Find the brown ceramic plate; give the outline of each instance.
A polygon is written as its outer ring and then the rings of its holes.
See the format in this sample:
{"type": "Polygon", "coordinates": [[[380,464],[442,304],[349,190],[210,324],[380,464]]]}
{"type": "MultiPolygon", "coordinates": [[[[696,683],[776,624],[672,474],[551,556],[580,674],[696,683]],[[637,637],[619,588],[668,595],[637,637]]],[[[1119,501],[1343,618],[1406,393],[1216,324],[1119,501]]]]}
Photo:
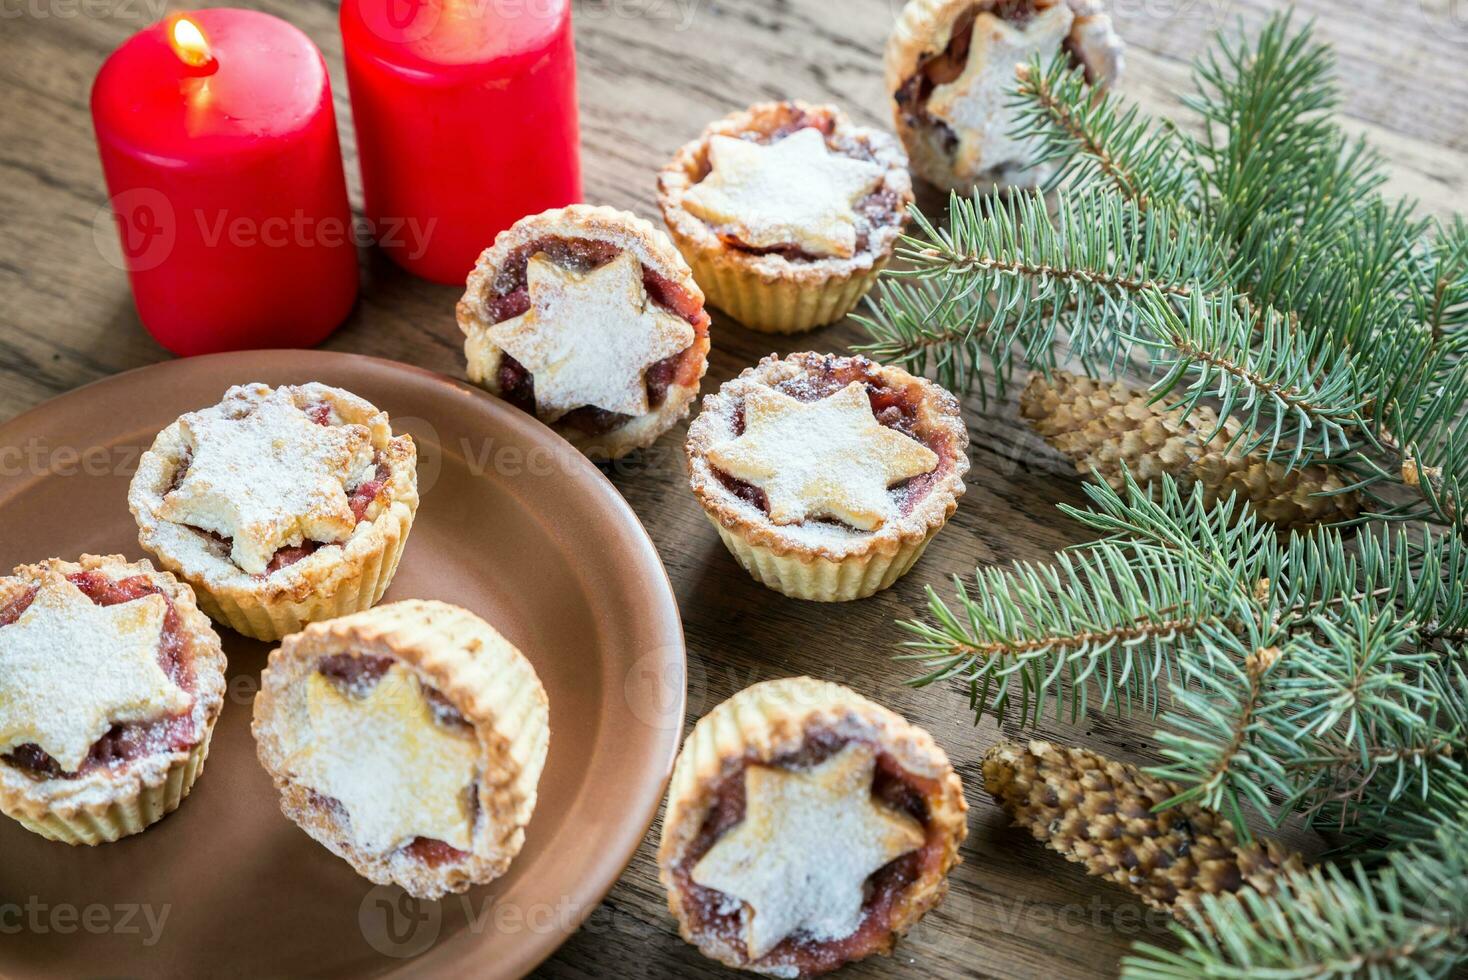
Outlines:
{"type": "Polygon", "coordinates": [[[525,974],[569,936],[614,883],[651,824],[682,731],[685,653],[676,602],[657,553],[630,508],[601,473],[550,430],[497,400],[452,379],[391,362],[344,354],[291,351],[220,355],[151,366],[74,391],[0,426],[0,567],[87,552],[142,557],[124,495],[139,453],[178,414],[214,403],[232,383],[320,381],[354,390],[391,414],[396,431],[410,431],[419,445],[422,503],[403,562],[386,600],[429,596],[462,605],[485,617],[530,657],[549,693],[553,737],[524,851],[500,881],[436,903],[414,903],[396,888],[374,887],[283,817],[249,732],[252,699],[269,646],[221,630],[230,662],[230,688],[204,775],[179,810],[141,835],[93,849],[47,842],[0,816],[0,976],[357,976],[386,974],[516,977],[525,974]]]}

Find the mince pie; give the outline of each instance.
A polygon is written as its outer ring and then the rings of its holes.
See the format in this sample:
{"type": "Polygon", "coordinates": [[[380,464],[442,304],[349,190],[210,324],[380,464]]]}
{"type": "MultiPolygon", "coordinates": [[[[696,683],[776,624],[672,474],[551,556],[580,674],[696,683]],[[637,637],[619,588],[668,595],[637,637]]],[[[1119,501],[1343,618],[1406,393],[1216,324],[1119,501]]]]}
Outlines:
{"type": "Polygon", "coordinates": [[[707,365],[710,319],[704,308],[704,297],[689,269],[665,235],[634,215],[607,208],[578,205],[525,218],[503,233],[479,258],[458,308],[470,380],[545,422],[590,457],[611,460],[648,446],[687,414],[707,365]]]}
{"type": "Polygon", "coordinates": [[[659,178],[660,206],[673,237],[712,302],[752,329],[788,334],[835,322],[855,308],[892,256],[913,198],[906,153],[891,135],[855,126],[837,107],[787,102],[760,104],[712,124],[700,138],[681,149],[659,178]]]}
{"type": "Polygon", "coordinates": [[[184,415],[162,432],[141,459],[129,491],[129,504],[140,528],[140,544],[196,589],[200,606],[214,619],[247,636],[270,642],[299,629],[306,623],[369,608],[379,600],[391,582],[417,510],[416,450],[409,435],[393,436],[387,414],[350,392],[313,383],[275,389],[259,383],[231,388],[216,406],[184,415]]]}
{"type": "Polygon", "coordinates": [[[728,966],[781,977],[812,977],[875,953],[884,953],[947,893],[947,874],[959,861],[958,848],[966,836],[966,806],[960,780],[931,736],[891,711],[835,684],[797,677],[757,684],[718,706],[695,726],[676,762],[669,791],[659,856],[660,876],[684,939],[728,966]]]}
{"type": "Polygon", "coordinates": [[[856,600],[886,588],[908,571],[955,510],[968,466],[967,435],[956,398],[931,382],[864,358],[798,352],[785,358],[768,357],[705,399],[703,410],[689,428],[687,452],[692,487],[726,545],[746,569],[762,584],[792,597],[825,601],[856,600]]]}
{"type": "Polygon", "coordinates": [[[140,832],[177,808],[201,773],[223,700],[226,662],[219,640],[188,587],[146,562],[87,555],[75,563],[56,560],[20,567],[0,581],[0,809],[36,834],[65,843],[95,845],[140,832]]]}
{"type": "Polygon", "coordinates": [[[1001,187],[1036,187],[1051,176],[1052,167],[1031,165],[1036,148],[1033,139],[1015,137],[1018,115],[1013,103],[1019,70],[1037,56],[1046,63],[1062,51],[1095,85],[1110,84],[1121,74],[1124,49],[1101,0],[908,0],[886,50],[886,81],[895,101],[896,127],[912,158],[914,172],[943,190],[985,193],[1001,187]]]}
{"type": "Polygon", "coordinates": [[[283,813],[362,875],[379,884],[396,883],[416,897],[434,899],[501,876],[523,845],[525,828],[534,809],[549,738],[547,696],[530,662],[482,619],[461,608],[437,601],[403,601],[305,628],[271,653],[255,703],[253,727],[259,758],[279,789],[283,813]]]}

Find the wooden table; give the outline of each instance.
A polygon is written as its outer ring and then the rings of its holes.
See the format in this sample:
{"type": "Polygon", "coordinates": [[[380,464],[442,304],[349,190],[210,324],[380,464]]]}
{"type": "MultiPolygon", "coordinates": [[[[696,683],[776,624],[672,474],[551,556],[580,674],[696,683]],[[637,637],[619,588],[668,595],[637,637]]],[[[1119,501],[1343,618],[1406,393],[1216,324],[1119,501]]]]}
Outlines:
{"type": "MultiPolygon", "coordinates": [[[[971,833],[949,897],[889,960],[867,961],[842,975],[1075,977],[1111,974],[1133,939],[1166,937],[1160,917],[1041,849],[1007,822],[981,789],[977,761],[999,734],[990,720],[974,727],[960,691],[903,687],[907,670],[890,659],[902,635],[892,623],[920,612],[923,584],[1012,559],[1042,559],[1083,534],[1054,507],[1084,499],[1069,468],[1017,422],[1012,404],[966,409],[973,443],[970,488],[954,520],[910,576],[882,597],[837,608],[789,601],[753,583],[725,552],[687,489],[680,462],[681,430],[610,474],[648,527],[677,589],[690,646],[690,721],[754,681],[803,673],[844,682],[929,728],[952,756],[968,788],[971,833]]],[[[88,381],[168,357],[140,328],[119,261],[86,107],[91,79],[108,51],[161,13],[161,0],[0,0],[0,416],[4,419],[88,381]]],[[[587,198],[655,218],[654,173],[675,149],[714,118],[753,101],[788,97],[839,102],[864,123],[889,125],[880,72],[883,44],[900,0],[581,0],[577,5],[587,198]]],[[[1468,0],[1304,0],[1299,7],[1320,18],[1319,33],[1337,45],[1350,124],[1369,134],[1395,165],[1394,191],[1419,197],[1434,214],[1464,209],[1468,184],[1468,0]]],[[[711,977],[725,972],[679,940],[656,878],[653,832],[605,904],[541,971],[546,976],[711,977]]],[[[366,253],[361,303],[327,347],[386,356],[462,377],[463,361],[452,309],[460,291],[411,279],[376,254],[366,253]]],[[[1187,87],[1189,60],[1217,29],[1241,19],[1255,26],[1277,4],[1271,0],[1121,0],[1116,21],[1130,45],[1124,90],[1150,109],[1168,110],[1187,87]]],[[[771,351],[841,350],[861,337],[853,324],[794,339],[764,337],[717,318],[707,391],[771,351]]],[[[269,10],[301,26],[322,47],[330,66],[354,201],[360,198],[334,3],[324,0],[233,0],[269,10]]],[[[1151,758],[1149,723],[1096,716],[1075,727],[1044,721],[1041,735],[1083,743],[1135,761],[1151,758]]]]}

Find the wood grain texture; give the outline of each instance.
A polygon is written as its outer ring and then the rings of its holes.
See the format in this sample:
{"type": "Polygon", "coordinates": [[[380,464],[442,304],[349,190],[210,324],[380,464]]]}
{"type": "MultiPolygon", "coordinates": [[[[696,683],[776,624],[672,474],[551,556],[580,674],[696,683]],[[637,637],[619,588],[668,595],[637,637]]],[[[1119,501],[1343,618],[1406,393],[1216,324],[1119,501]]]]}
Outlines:
{"type": "MultiPolygon", "coordinates": [[[[949,897],[891,958],[848,967],[845,977],[912,975],[1076,978],[1111,974],[1133,939],[1165,937],[1160,917],[1042,850],[1010,827],[979,785],[978,759],[999,733],[990,721],[974,727],[960,691],[903,687],[905,668],[890,659],[901,636],[892,621],[918,613],[925,584],[1012,559],[1042,559],[1082,534],[1054,506],[1083,500],[1070,468],[1021,425],[1012,405],[965,406],[973,443],[970,488],[954,520],[910,576],[879,598],[835,608],[788,601],[756,585],[730,560],[687,489],[681,465],[681,430],[609,473],[647,525],[676,587],[690,648],[690,720],[756,680],[803,673],[844,682],[928,727],[951,754],[968,788],[971,833],[949,897]]],[[[160,0],[117,0],[86,6],[64,0],[0,0],[0,309],[0,419],[86,382],[168,357],[140,328],[120,270],[87,109],[90,81],[108,51],[160,13],[160,0]]],[[[655,169],[711,119],[756,100],[789,97],[840,102],[864,124],[889,124],[880,75],[881,50],[900,0],[579,0],[577,7],[587,198],[657,219],[653,190],[655,169]]],[[[1418,197],[1431,214],[1463,209],[1468,181],[1468,4],[1463,0],[1301,0],[1338,52],[1349,124],[1371,137],[1395,166],[1391,191],[1418,197]]],[[[726,973],[682,943],[667,912],[653,861],[656,827],[607,901],[540,971],[545,977],[711,977],[726,973]]],[[[461,341],[452,316],[458,291],[412,279],[368,251],[360,306],[327,347],[394,358],[462,377],[461,341]]],[[[1121,0],[1115,17],[1131,48],[1123,90],[1153,111],[1172,111],[1188,83],[1188,63],[1215,31],[1239,20],[1256,27],[1277,5],[1273,0],[1121,0]]],[[[850,323],[794,340],[757,335],[717,318],[707,391],[771,351],[842,350],[860,336],[850,323]]],[[[242,0],[295,22],[320,45],[330,65],[354,203],[360,200],[334,4],[326,0],[242,0]]],[[[1076,725],[1043,720],[1041,735],[1084,743],[1133,761],[1152,759],[1148,720],[1093,716],[1076,725]]]]}

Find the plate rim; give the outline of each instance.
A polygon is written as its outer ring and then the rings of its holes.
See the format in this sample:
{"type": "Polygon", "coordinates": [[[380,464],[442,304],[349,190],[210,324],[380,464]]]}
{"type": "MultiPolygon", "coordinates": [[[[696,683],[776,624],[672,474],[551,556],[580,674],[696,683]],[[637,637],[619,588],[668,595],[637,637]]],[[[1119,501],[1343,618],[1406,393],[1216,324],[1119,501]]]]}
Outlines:
{"type": "MultiPolygon", "coordinates": [[[[578,887],[593,879],[597,882],[574,896],[579,900],[565,927],[539,933],[540,941],[520,944],[526,955],[509,955],[502,964],[515,966],[510,975],[524,977],[544,962],[579,931],[627,871],[654,824],[673,769],[687,721],[688,652],[684,624],[670,575],[649,533],[627,500],[601,469],[547,425],[468,382],[434,370],[393,359],[352,352],[311,349],[269,348],[166,359],[102,377],[49,398],[0,423],[0,443],[34,428],[32,420],[44,413],[54,412],[61,403],[79,403],[100,389],[134,382],[138,376],[173,372],[189,365],[261,357],[288,357],[300,360],[293,366],[310,372],[313,363],[354,362],[371,369],[415,376],[419,382],[447,387],[472,398],[479,408],[532,440],[551,440],[560,456],[593,480],[627,525],[635,530],[636,547],[655,569],[658,632],[665,633],[680,668],[676,704],[653,755],[657,763],[658,787],[639,808],[640,816],[625,826],[641,828],[615,849],[616,857],[613,873],[578,877],[578,887]]],[[[387,970],[385,975],[402,976],[460,975],[452,951],[484,941],[483,937],[455,943],[451,937],[449,943],[436,942],[427,949],[387,970]]],[[[34,473],[9,476],[0,471],[0,507],[52,473],[34,473]]]]}

